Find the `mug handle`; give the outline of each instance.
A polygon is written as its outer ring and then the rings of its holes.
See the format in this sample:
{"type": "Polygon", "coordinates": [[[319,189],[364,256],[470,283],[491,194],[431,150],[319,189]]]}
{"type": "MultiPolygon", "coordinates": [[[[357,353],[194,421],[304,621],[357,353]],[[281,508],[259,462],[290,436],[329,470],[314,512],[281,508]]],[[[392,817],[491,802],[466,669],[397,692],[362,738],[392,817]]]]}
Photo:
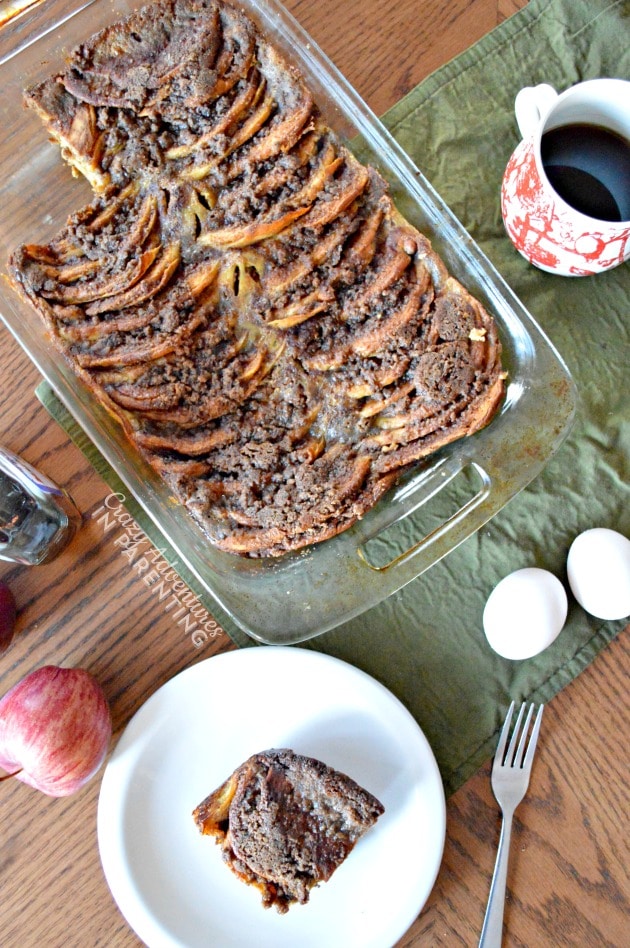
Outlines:
{"type": "Polygon", "coordinates": [[[552,86],[544,83],[533,87],[525,87],[518,92],[515,101],[515,114],[520,133],[523,138],[529,137],[534,131],[543,117],[547,114],[551,107],[558,97],[558,94],[552,86]]]}

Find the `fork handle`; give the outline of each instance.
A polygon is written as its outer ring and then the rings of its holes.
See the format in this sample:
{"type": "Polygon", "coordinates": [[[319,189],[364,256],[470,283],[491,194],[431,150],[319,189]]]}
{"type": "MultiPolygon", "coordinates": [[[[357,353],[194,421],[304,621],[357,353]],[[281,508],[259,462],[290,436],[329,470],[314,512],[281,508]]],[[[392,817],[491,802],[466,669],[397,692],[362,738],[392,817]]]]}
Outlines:
{"type": "Polygon", "coordinates": [[[478,948],[500,948],[502,941],[503,921],[508,864],[513,813],[504,811],[497,855],[487,907],[478,948]]]}

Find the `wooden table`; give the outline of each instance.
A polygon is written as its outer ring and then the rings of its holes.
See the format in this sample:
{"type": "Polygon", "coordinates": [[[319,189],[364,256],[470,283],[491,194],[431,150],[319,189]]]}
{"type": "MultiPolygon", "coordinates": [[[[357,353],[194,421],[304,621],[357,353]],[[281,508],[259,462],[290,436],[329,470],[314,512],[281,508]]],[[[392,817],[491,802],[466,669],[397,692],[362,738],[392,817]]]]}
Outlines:
{"type": "MultiPolygon", "coordinates": [[[[110,700],[116,736],[149,694],[180,670],[234,646],[222,632],[197,651],[148,588],[133,574],[95,514],[110,491],[35,398],[38,372],[4,328],[0,332],[0,441],[69,488],[84,516],[84,525],[68,550],[52,564],[32,569],[0,564],[0,577],[11,584],[19,604],[19,626],[13,645],[0,659],[0,694],[35,667],[47,663],[84,666],[99,678],[110,700]]],[[[628,882],[628,673],[630,669],[629,629],[548,706],[532,789],[517,814],[512,845],[505,944],[516,946],[620,946],[628,944],[630,889],[628,882]]],[[[6,948],[89,946],[128,948],[139,944],[112,900],[101,870],[96,841],[96,812],[100,778],[96,778],[77,796],[54,801],[13,780],[2,784],[0,863],[0,943],[6,948]]],[[[288,0],[287,4],[374,109],[380,115],[423,78],[525,4],[522,0],[373,0],[288,0]]],[[[499,815],[490,788],[488,763],[449,800],[446,848],[441,871],[426,907],[399,946],[475,945],[481,928],[498,839],[499,815]]]]}

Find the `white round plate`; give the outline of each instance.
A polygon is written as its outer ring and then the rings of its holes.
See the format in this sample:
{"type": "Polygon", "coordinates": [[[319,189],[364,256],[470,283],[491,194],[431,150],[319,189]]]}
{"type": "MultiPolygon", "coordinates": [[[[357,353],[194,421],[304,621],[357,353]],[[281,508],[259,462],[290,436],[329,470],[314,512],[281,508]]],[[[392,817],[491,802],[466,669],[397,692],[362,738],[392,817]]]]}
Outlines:
{"type": "Polygon", "coordinates": [[[430,746],[411,714],[383,685],[351,665],[320,653],[289,647],[252,647],[209,658],[183,671],[155,692],[132,718],[114,750],[103,777],[98,810],[98,842],[105,875],[116,902],[131,927],[149,948],[251,948],[252,944],[264,948],[390,948],[412,924],[430,894],[442,857],[445,833],[445,801],[440,775],[430,746]],[[220,849],[211,838],[202,836],[192,820],[192,810],[253,752],[284,747],[321,760],[351,777],[381,800],[386,812],[358,844],[328,882],[313,890],[307,905],[294,905],[286,915],[262,908],[259,890],[240,881],[222,862],[220,849]]]}

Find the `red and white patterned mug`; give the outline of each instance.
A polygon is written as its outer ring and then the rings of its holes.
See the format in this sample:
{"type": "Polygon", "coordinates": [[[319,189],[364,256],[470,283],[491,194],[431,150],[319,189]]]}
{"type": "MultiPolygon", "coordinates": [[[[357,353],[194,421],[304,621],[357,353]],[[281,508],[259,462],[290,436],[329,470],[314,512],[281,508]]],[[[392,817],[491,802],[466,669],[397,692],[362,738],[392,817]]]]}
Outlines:
{"type": "Polygon", "coordinates": [[[619,79],[596,79],[580,83],[559,94],[547,84],[521,89],[515,100],[516,120],[523,138],[508,162],[501,189],[501,210],[507,233],[519,252],[537,268],[560,275],[583,276],[605,271],[630,259],[630,82],[619,79]]]}

